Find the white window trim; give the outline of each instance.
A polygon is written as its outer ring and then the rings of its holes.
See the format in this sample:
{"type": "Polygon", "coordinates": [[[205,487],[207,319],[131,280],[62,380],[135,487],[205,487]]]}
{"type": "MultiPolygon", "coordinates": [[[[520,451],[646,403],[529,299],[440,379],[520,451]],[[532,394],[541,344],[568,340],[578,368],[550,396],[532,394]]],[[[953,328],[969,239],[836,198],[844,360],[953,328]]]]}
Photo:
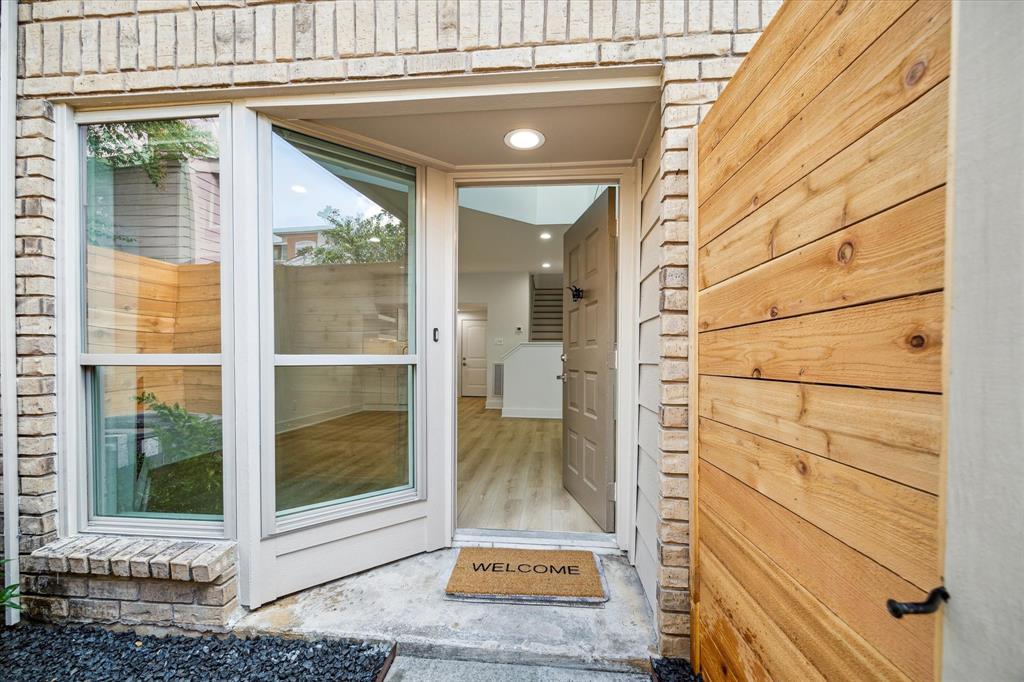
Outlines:
{"type": "Polygon", "coordinates": [[[234,538],[236,530],[235,479],[236,465],[234,391],[234,304],[233,287],[234,255],[231,106],[223,103],[83,112],[76,112],[67,105],[55,106],[55,148],[57,195],[54,220],[63,230],[56,241],[57,387],[58,398],[57,431],[59,513],[58,529],[61,536],[84,533],[202,538],[234,538]],[[218,116],[219,159],[221,179],[221,354],[84,354],[81,336],[81,221],[80,198],[82,178],[80,126],[93,123],[218,116]],[[83,365],[151,365],[222,366],[223,496],[223,521],[202,521],[124,517],[94,517],[91,512],[91,471],[86,418],[87,401],[83,365]]]}
{"type": "Polygon", "coordinates": [[[261,512],[260,537],[264,539],[363,514],[425,500],[427,492],[426,421],[426,386],[423,359],[427,342],[425,307],[426,272],[425,235],[426,168],[410,158],[365,144],[358,143],[294,121],[280,121],[261,114],[257,120],[257,157],[259,258],[255,269],[259,274],[259,287],[239,288],[237,305],[241,311],[259,311],[259,352],[254,354],[258,365],[260,408],[255,417],[247,415],[251,425],[260,434],[261,454],[259,459],[261,512]],[[274,344],[272,209],[272,180],[271,131],[275,126],[304,134],[352,149],[409,165],[416,170],[415,191],[415,300],[409,302],[415,311],[413,329],[414,353],[399,355],[329,354],[280,355],[273,352],[274,344]],[[413,371],[413,394],[409,396],[409,408],[413,421],[413,455],[412,486],[344,501],[330,502],[309,510],[281,516],[276,514],[274,406],[275,368],[287,366],[363,366],[368,365],[394,365],[411,367],[413,371]]]}

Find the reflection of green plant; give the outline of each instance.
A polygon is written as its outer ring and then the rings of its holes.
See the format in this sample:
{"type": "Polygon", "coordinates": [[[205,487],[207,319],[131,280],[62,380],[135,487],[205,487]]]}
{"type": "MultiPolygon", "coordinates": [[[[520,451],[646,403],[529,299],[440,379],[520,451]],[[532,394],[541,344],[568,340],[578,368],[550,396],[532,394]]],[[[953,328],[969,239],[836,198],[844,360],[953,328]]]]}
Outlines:
{"type": "Polygon", "coordinates": [[[307,256],[316,264],[388,263],[405,260],[407,245],[405,225],[392,215],[384,211],[368,217],[342,216],[338,209],[327,206],[317,214],[333,225],[322,232],[324,243],[318,246],[300,250],[298,254],[307,256]]]}
{"type": "Polygon", "coordinates": [[[116,234],[113,229],[105,226],[89,224],[87,231],[87,237],[90,245],[107,246],[112,244],[117,245],[122,245],[135,243],[139,240],[132,236],[116,234]]]}
{"type": "Polygon", "coordinates": [[[90,151],[94,157],[101,159],[114,168],[138,166],[144,170],[153,184],[159,188],[166,176],[167,163],[184,161],[191,158],[209,158],[217,155],[217,143],[212,134],[188,120],[170,120],[134,121],[88,125],[87,142],[90,151]]]}
{"type": "MultiPolygon", "coordinates": [[[[6,608],[21,609],[20,604],[15,600],[19,598],[19,585],[15,583],[3,588],[0,592],[0,609],[6,608]]],[[[12,558],[0,561],[0,565],[16,560],[12,558]]]]}
{"type": "Polygon", "coordinates": [[[138,403],[154,413],[159,417],[152,426],[152,431],[158,442],[162,453],[174,453],[177,460],[220,450],[222,441],[222,431],[220,421],[210,416],[193,414],[178,404],[170,405],[160,401],[152,392],[144,392],[135,399],[138,403]]]}

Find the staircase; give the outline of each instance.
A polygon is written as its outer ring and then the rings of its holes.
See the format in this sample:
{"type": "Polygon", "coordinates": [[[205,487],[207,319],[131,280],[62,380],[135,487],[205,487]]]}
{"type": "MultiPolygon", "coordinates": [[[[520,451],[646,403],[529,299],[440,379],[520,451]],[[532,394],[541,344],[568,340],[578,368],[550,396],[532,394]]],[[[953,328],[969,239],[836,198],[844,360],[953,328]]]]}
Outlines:
{"type": "Polygon", "coordinates": [[[563,291],[559,288],[533,288],[531,311],[530,341],[563,341],[563,291]]]}

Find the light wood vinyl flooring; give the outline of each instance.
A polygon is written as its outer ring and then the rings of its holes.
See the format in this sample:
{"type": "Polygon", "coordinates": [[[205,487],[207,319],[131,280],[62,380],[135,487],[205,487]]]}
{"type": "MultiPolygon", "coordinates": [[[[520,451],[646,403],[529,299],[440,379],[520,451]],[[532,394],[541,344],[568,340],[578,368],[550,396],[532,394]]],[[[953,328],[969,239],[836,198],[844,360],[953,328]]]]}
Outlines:
{"type": "Polygon", "coordinates": [[[601,532],[598,525],[563,487],[561,468],[562,420],[544,419],[502,418],[499,410],[485,410],[485,398],[463,397],[458,399],[458,507],[457,526],[461,528],[582,532],[601,532]]]}

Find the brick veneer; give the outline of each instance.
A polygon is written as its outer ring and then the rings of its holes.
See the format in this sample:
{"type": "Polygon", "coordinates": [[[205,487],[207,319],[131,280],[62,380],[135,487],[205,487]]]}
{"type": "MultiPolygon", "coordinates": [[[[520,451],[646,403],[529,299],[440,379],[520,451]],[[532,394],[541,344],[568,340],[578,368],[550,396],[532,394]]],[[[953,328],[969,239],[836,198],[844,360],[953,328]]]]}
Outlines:
{"type": "MultiPolygon", "coordinates": [[[[57,509],[54,318],[54,146],[53,110],[46,98],[102,94],[176,92],[272,85],[328,83],[360,80],[649,63],[664,65],[660,154],[660,363],[658,556],[657,595],[660,642],[664,654],[689,655],[689,513],[687,406],[688,361],[687,314],[687,134],[715,99],[782,0],[461,0],[317,0],[24,0],[20,3],[17,168],[17,302],[21,551],[26,554],[57,538],[57,509]]],[[[45,579],[27,583],[29,614],[41,611],[45,579]]],[[[34,576],[35,558],[23,558],[24,572],[34,576]]]]}
{"type": "Polygon", "coordinates": [[[188,630],[225,631],[238,610],[235,543],[146,539],[129,537],[82,535],[62,539],[36,550],[22,560],[23,605],[32,618],[53,622],[91,622],[170,627],[188,630]]]}

